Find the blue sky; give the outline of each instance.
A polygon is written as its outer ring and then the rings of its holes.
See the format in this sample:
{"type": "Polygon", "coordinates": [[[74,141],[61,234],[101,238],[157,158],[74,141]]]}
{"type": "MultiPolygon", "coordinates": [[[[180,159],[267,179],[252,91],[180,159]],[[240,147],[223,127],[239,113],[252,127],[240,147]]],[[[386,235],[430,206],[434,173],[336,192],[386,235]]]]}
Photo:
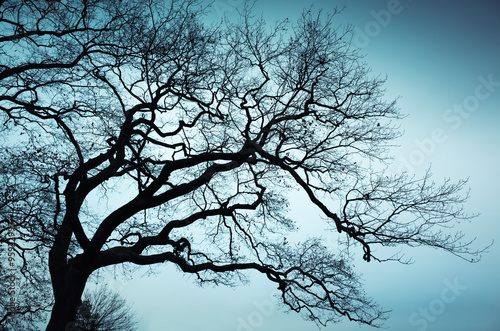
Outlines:
{"type": "MultiPolygon", "coordinates": [[[[482,214],[472,223],[462,224],[462,229],[472,237],[477,236],[479,245],[486,245],[494,239],[495,243],[480,263],[471,264],[444,252],[422,248],[405,251],[416,260],[412,265],[355,261],[355,265],[364,275],[367,292],[387,310],[393,310],[386,325],[389,330],[492,331],[500,329],[500,281],[500,229],[498,201],[500,144],[500,1],[433,1],[429,0],[375,1],[307,1],[291,0],[261,1],[255,6],[256,13],[262,11],[268,20],[293,19],[306,7],[313,3],[316,9],[332,10],[335,5],[347,7],[339,18],[339,22],[354,24],[356,34],[355,42],[366,55],[366,60],[376,74],[388,75],[387,99],[399,98],[398,106],[409,116],[400,123],[406,135],[397,142],[402,146],[394,150],[395,160],[393,167],[421,174],[431,164],[436,181],[448,176],[453,179],[470,178],[471,197],[466,207],[468,211],[482,214]]],[[[156,269],[157,275],[139,278],[148,270],[142,269],[129,280],[120,278],[111,285],[130,301],[141,318],[140,331],[170,330],[241,331],[285,330],[290,331],[318,330],[316,326],[293,313],[286,314],[270,304],[275,288],[262,277],[255,275],[250,284],[234,288],[201,288],[195,285],[191,278],[178,272],[171,265],[156,269]]],[[[243,0],[215,0],[212,18],[219,19],[219,14],[233,15],[243,4],[243,0]]],[[[297,217],[320,218],[303,204],[295,203],[292,211],[297,217]]],[[[325,330],[372,330],[352,323],[329,325],[325,330]]]]}

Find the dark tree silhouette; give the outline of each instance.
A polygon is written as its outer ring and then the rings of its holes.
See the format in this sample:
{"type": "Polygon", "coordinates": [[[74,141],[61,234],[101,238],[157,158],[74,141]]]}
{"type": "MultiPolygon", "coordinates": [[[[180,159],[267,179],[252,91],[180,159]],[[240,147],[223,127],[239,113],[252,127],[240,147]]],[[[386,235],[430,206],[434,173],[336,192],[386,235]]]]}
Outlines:
{"type": "MultiPolygon", "coordinates": [[[[41,312],[51,312],[47,330],[63,330],[74,321],[88,277],[98,269],[119,264],[151,265],[167,262],[177,265],[183,272],[196,274],[199,281],[235,285],[250,269],[262,273],[280,289],[283,304],[321,324],[345,318],[377,327],[387,316],[363,291],[360,281],[350,264],[355,250],[361,251],[365,261],[399,258],[374,254],[373,247],[403,245],[436,247],[471,260],[478,254],[461,235],[449,230],[456,222],[472,218],[462,211],[464,182],[433,184],[429,173],[422,178],[384,171],[391,160],[387,150],[399,133],[395,124],[401,115],[393,102],[384,101],[383,79],[372,77],[357,50],[350,45],[350,29],[334,25],[337,12],[327,15],[306,10],[296,23],[279,22],[269,27],[246,6],[235,24],[226,20],[214,26],[203,22],[207,9],[195,0],[120,0],[0,0],[0,109],[2,117],[0,231],[2,249],[15,251],[18,278],[26,292],[16,298],[20,320],[38,319],[41,312]],[[287,213],[287,193],[297,189],[324,215],[325,223],[338,232],[339,244],[326,242],[321,238],[284,242],[284,236],[291,231],[308,232],[287,213]]],[[[8,320],[8,305],[2,301],[2,324],[8,320]]]]}
{"type": "Polygon", "coordinates": [[[76,316],[75,327],[83,331],[131,331],[136,330],[136,325],[138,322],[132,310],[131,306],[127,305],[126,300],[121,297],[117,292],[112,292],[102,286],[91,292],[84,293],[82,305],[80,305],[76,316]]]}

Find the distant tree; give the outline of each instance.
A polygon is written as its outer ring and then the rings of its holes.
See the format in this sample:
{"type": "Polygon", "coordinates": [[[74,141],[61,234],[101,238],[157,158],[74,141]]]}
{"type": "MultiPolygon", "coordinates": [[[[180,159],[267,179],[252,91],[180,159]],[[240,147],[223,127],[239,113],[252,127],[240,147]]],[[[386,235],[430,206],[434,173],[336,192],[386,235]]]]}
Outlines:
{"type": "Polygon", "coordinates": [[[104,287],[100,287],[94,291],[85,293],[84,298],[81,305],[79,306],[75,321],[75,327],[83,331],[131,331],[136,330],[136,325],[138,322],[131,310],[131,307],[127,305],[126,300],[120,297],[119,292],[111,292],[104,287]]]}
{"type": "MultiPolygon", "coordinates": [[[[402,117],[393,101],[384,101],[383,79],[373,77],[350,42],[352,35],[348,28],[334,25],[337,12],[327,15],[306,10],[295,24],[284,21],[268,26],[246,6],[235,24],[225,20],[216,26],[203,23],[205,8],[197,0],[59,0],[4,0],[0,2],[0,104],[2,135],[0,170],[0,242],[5,252],[9,244],[15,251],[18,278],[24,292],[16,298],[23,321],[40,319],[43,311],[51,314],[47,330],[63,330],[74,323],[87,280],[96,270],[121,264],[150,265],[168,262],[177,265],[183,272],[196,274],[200,282],[234,285],[251,269],[263,274],[281,290],[281,303],[323,325],[344,318],[377,327],[387,316],[365,293],[350,263],[361,250],[364,261],[400,259],[374,253],[374,246],[430,246],[473,260],[479,252],[451,229],[456,222],[472,218],[463,212],[465,182],[433,184],[429,172],[422,178],[390,173],[385,168],[391,161],[388,149],[399,134],[395,123],[402,117]],[[313,237],[299,243],[287,234],[296,230],[305,237],[309,231],[289,215],[287,196],[291,190],[298,190],[324,215],[324,224],[337,231],[338,244],[313,237]],[[6,236],[11,227],[15,236],[6,236]]],[[[2,324],[7,322],[8,306],[2,301],[2,324]]],[[[2,287],[1,300],[7,299],[6,288],[2,287]]]]}

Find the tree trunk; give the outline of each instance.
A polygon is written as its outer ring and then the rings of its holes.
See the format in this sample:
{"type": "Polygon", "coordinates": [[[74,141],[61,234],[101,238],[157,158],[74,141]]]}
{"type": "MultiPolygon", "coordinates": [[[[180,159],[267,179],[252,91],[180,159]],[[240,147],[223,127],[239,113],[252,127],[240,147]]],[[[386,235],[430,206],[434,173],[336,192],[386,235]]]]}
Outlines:
{"type": "Polygon", "coordinates": [[[75,325],[75,319],[77,311],[81,303],[81,298],[88,278],[91,272],[88,268],[82,267],[82,264],[75,260],[72,260],[69,264],[66,274],[62,277],[63,281],[63,284],[59,284],[54,290],[55,302],[46,331],[77,331],[78,329],[75,325]]]}

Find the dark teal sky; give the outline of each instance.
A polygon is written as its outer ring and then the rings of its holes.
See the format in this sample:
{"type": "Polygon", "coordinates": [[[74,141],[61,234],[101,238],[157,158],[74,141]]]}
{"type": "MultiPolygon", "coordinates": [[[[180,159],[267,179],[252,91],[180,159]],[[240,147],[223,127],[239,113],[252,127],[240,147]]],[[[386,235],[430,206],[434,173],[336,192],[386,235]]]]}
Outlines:
{"type": "MultiPolygon", "coordinates": [[[[404,169],[421,174],[431,163],[435,178],[470,178],[471,197],[466,209],[482,213],[473,224],[464,224],[464,231],[478,237],[478,243],[485,244],[496,238],[496,243],[479,264],[470,264],[444,252],[422,249],[407,251],[416,260],[413,265],[355,263],[364,274],[367,291],[386,309],[393,311],[387,325],[389,330],[500,331],[500,266],[499,259],[500,226],[498,201],[500,146],[500,1],[404,0],[400,1],[358,0],[354,1],[262,0],[255,7],[257,14],[260,10],[268,20],[295,19],[304,7],[314,3],[316,9],[331,10],[336,6],[348,5],[338,22],[353,24],[356,34],[355,42],[360,46],[375,74],[388,75],[387,94],[389,99],[400,97],[398,105],[409,116],[401,123],[406,135],[399,142],[401,147],[395,150],[394,171],[404,169]]],[[[296,314],[285,314],[266,305],[274,289],[264,279],[256,277],[251,284],[234,289],[218,288],[200,289],[187,277],[175,272],[174,268],[166,267],[162,275],[113,284],[135,303],[135,308],[142,318],[140,331],[186,330],[221,331],[254,331],[275,330],[300,331],[317,330],[315,325],[304,321],[296,314]]],[[[243,0],[215,0],[212,18],[218,20],[222,12],[231,17],[243,4],[243,0]]],[[[319,217],[298,200],[294,205],[295,216],[307,218],[319,217]]],[[[350,323],[330,326],[324,330],[372,330],[350,323]]]]}

